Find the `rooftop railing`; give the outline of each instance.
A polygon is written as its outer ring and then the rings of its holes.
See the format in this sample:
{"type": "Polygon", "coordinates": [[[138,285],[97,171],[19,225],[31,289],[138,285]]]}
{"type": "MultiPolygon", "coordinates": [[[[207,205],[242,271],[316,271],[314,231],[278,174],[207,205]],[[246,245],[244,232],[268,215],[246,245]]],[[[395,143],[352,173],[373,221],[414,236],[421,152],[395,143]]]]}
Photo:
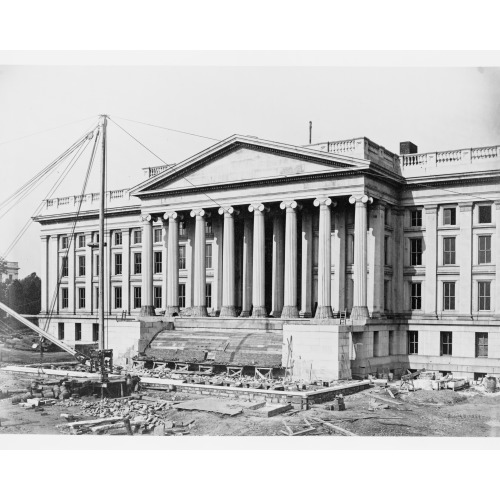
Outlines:
{"type": "MultiPolygon", "coordinates": [[[[89,193],[85,195],[70,196],[47,199],[45,201],[45,209],[53,210],[62,207],[68,208],[73,206],[76,210],[81,205],[82,209],[100,201],[100,193],[89,193]]],[[[106,202],[112,204],[117,200],[121,202],[130,200],[130,190],[126,189],[122,189],[118,190],[106,191],[106,202]]]]}

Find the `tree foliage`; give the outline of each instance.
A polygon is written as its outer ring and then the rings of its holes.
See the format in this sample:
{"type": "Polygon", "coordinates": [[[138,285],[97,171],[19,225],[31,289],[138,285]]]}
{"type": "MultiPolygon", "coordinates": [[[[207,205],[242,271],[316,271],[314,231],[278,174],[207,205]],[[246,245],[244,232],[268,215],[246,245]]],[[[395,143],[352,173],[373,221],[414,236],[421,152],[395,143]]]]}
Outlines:
{"type": "Polygon", "coordinates": [[[11,283],[1,284],[5,286],[0,287],[0,300],[7,304],[13,310],[21,314],[38,314],[41,309],[41,279],[34,273],[21,280],[13,280],[11,283]]]}

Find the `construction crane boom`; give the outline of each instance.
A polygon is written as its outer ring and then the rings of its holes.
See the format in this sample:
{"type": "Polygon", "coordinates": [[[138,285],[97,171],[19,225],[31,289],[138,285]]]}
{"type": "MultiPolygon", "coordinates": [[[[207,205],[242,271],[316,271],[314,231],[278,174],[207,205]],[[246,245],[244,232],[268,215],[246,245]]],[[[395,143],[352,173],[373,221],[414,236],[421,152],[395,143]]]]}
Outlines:
{"type": "Polygon", "coordinates": [[[81,353],[77,351],[52,335],[35,325],[25,318],[1,302],[0,303],[0,309],[6,312],[20,322],[37,333],[38,334],[56,345],[68,353],[73,356],[79,361],[83,363],[89,358],[81,353]]]}

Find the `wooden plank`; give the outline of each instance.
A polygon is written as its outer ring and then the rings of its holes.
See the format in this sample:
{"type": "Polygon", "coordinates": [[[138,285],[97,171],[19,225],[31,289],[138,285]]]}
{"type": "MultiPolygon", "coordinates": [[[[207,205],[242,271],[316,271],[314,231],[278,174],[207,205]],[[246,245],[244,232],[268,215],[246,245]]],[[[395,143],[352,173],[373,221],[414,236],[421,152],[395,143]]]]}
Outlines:
{"type": "Polygon", "coordinates": [[[339,432],[345,435],[352,436],[357,436],[356,434],[344,429],[340,427],[324,421],[318,418],[312,416],[312,420],[316,421],[339,432]]]}
{"type": "Polygon", "coordinates": [[[372,393],[364,393],[362,392],[361,394],[381,400],[387,403],[398,405],[402,405],[405,403],[393,401],[390,399],[379,396],[372,393]]]}
{"type": "Polygon", "coordinates": [[[72,428],[80,426],[101,424],[115,422],[122,420],[122,417],[106,417],[92,420],[82,421],[78,421],[67,423],[59,424],[55,426],[58,428],[62,428],[67,427],[72,428]]]}
{"type": "Polygon", "coordinates": [[[290,435],[292,436],[296,436],[306,434],[308,433],[316,430],[316,428],[312,427],[311,427],[304,430],[298,431],[290,435]]]}

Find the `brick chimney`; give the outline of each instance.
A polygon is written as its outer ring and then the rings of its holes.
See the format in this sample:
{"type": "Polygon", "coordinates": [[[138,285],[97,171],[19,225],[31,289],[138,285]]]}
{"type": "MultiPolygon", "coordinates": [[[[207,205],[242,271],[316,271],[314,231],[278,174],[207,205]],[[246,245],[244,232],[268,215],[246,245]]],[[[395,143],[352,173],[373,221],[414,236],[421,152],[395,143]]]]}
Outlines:
{"type": "Polygon", "coordinates": [[[400,155],[414,154],[418,153],[418,146],[409,141],[405,141],[400,143],[400,155]]]}

